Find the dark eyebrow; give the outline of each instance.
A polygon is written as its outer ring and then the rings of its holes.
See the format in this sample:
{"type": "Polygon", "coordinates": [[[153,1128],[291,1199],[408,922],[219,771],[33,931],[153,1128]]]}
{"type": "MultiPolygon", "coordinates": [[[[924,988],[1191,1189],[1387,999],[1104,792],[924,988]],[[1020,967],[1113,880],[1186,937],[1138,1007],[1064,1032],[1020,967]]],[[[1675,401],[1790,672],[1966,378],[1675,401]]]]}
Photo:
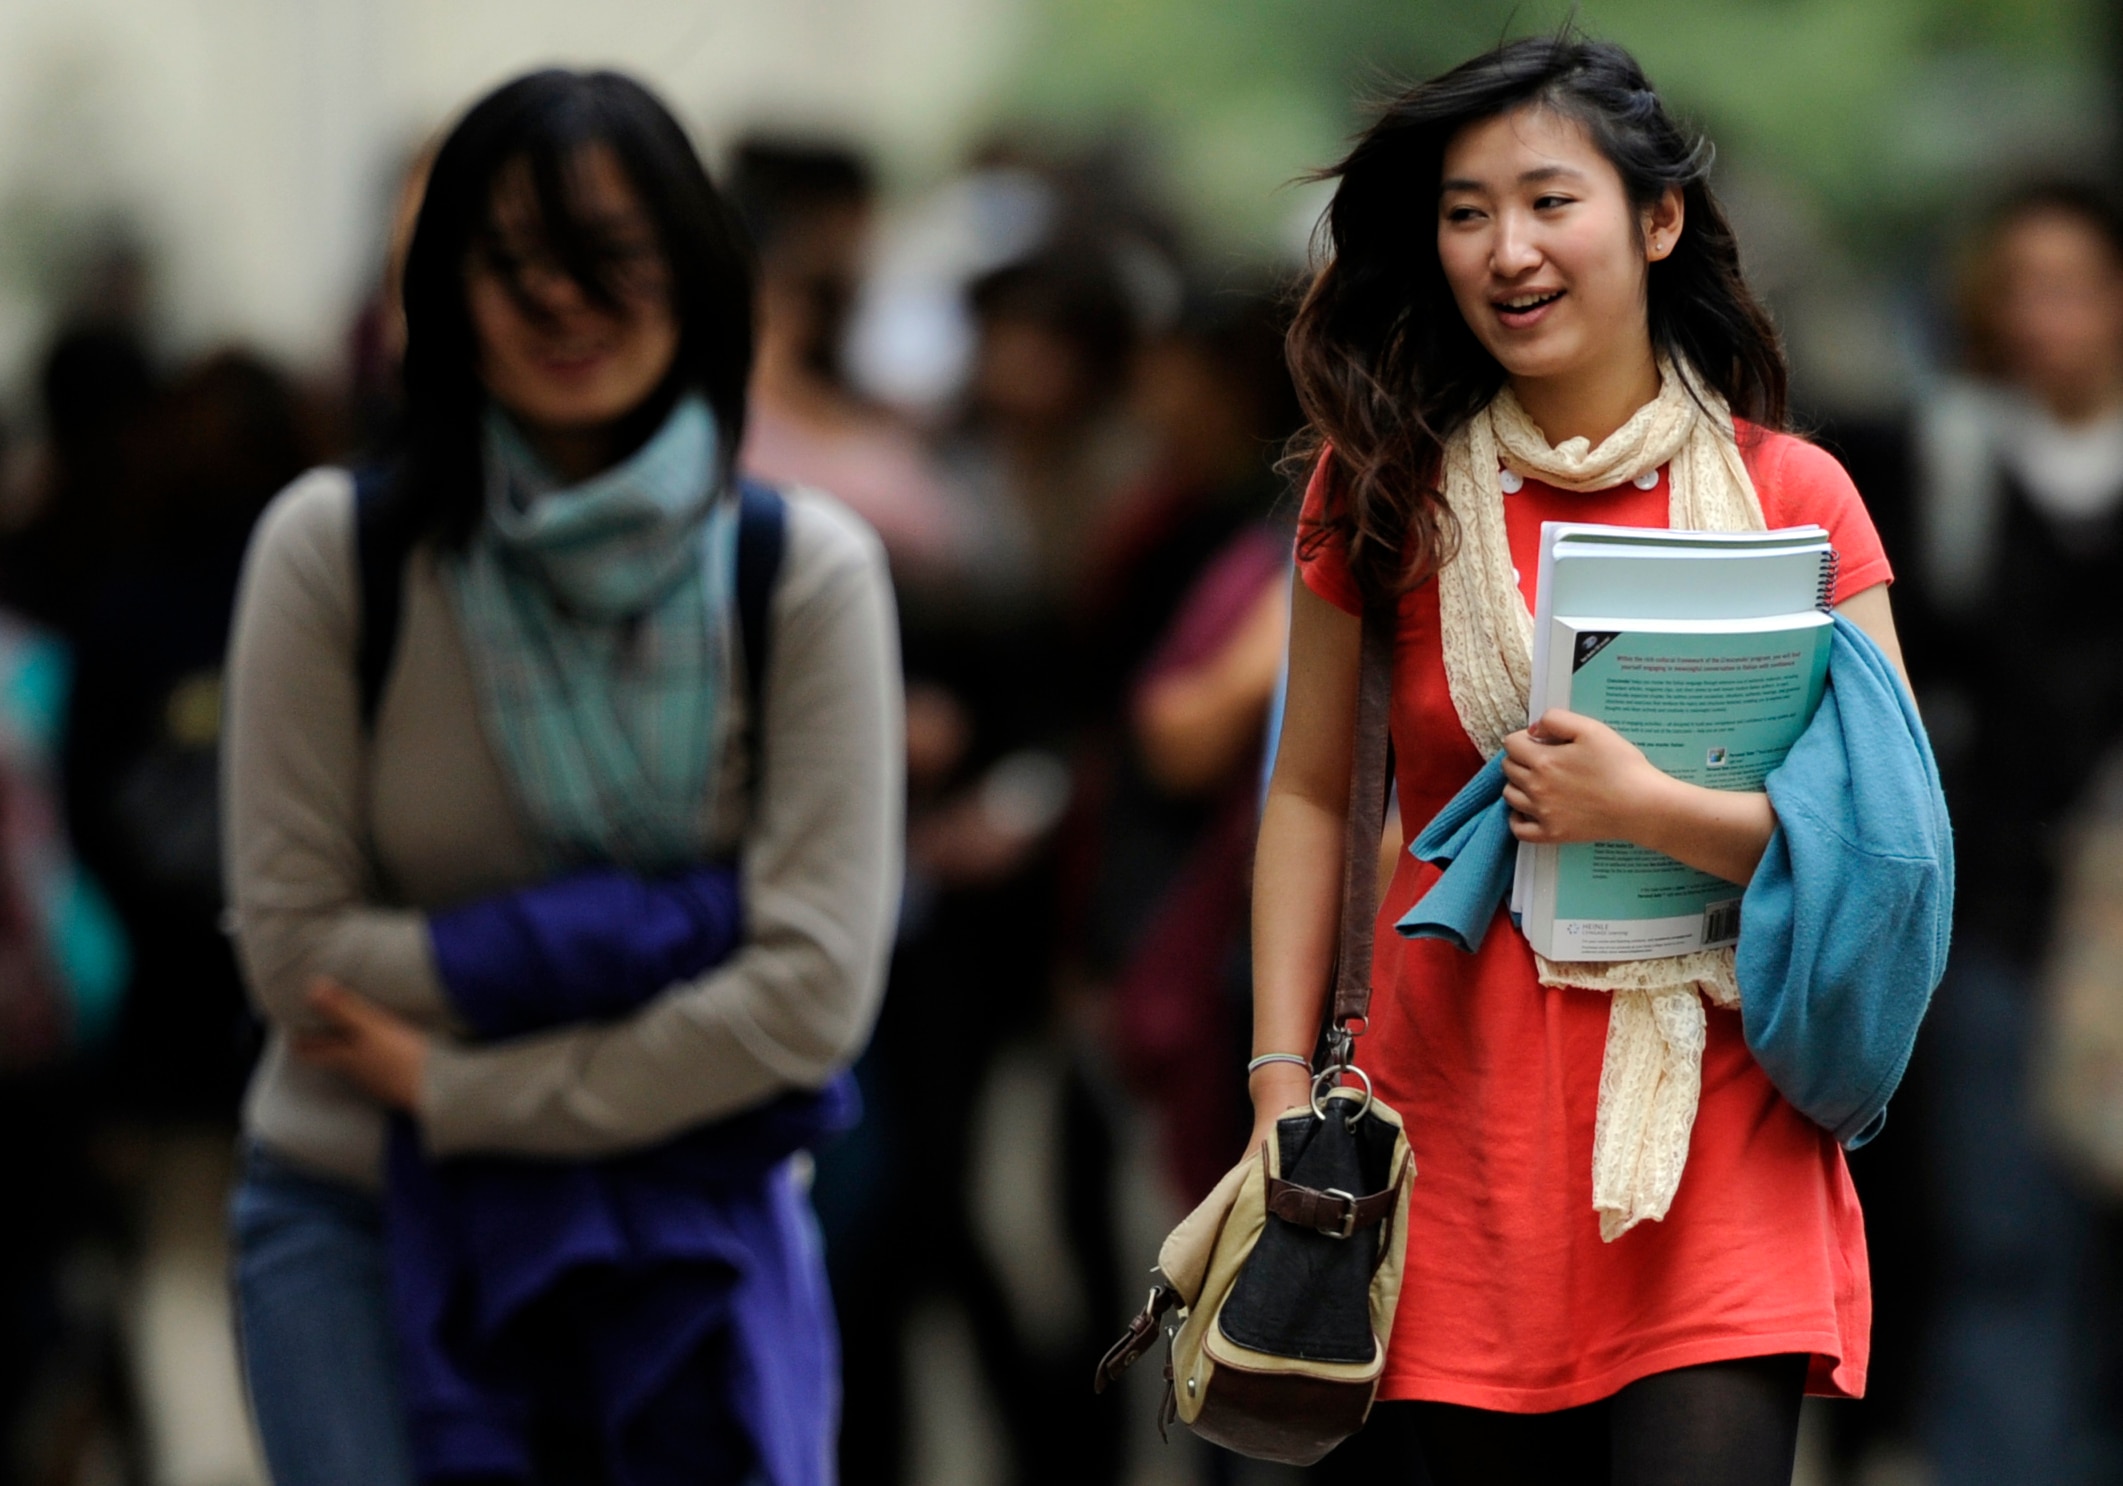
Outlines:
{"type": "MultiPolygon", "coordinates": [[[[1517,179],[1520,185],[1537,185],[1560,179],[1584,180],[1583,172],[1564,165],[1549,165],[1522,173],[1517,179]]],[[[1484,183],[1467,178],[1448,178],[1440,182],[1439,195],[1458,191],[1479,191],[1485,189],[1484,183]]]]}

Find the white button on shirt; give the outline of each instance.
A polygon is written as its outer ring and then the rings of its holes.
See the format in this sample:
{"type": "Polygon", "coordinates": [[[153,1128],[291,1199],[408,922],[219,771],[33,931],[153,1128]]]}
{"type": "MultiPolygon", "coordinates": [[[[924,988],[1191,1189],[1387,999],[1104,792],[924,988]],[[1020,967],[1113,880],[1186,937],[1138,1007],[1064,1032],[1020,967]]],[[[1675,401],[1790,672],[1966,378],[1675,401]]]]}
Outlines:
{"type": "Polygon", "coordinates": [[[1516,471],[1507,468],[1500,471],[1498,478],[1501,491],[1507,495],[1518,493],[1524,486],[1524,477],[1516,471]]]}
{"type": "Polygon", "coordinates": [[[1659,479],[1659,471],[1655,468],[1646,471],[1634,478],[1632,482],[1638,489],[1648,491],[1656,487],[1659,479]]]}

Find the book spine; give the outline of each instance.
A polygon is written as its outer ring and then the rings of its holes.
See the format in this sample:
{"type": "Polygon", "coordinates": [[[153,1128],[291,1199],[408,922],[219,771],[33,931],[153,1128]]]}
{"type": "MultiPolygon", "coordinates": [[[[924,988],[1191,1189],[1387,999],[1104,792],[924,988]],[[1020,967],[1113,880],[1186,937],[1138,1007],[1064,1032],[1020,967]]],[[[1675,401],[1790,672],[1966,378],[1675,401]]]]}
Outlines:
{"type": "Polygon", "coordinates": [[[1830,546],[1822,555],[1820,579],[1817,594],[1817,606],[1822,613],[1833,613],[1840,563],[1839,551],[1830,546]]]}

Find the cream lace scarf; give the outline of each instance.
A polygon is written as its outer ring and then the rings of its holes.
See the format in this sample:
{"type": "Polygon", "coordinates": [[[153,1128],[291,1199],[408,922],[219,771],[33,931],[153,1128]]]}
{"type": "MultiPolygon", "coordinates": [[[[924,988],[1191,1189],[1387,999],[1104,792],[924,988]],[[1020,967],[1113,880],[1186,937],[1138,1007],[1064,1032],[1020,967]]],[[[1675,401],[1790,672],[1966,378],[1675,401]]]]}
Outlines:
{"type": "MultiPolygon", "coordinates": [[[[1722,401],[1702,388],[1700,406],[1670,361],[1660,358],[1661,392],[1596,449],[1581,437],[1551,448],[1508,387],[1448,442],[1442,491],[1458,527],[1458,549],[1438,573],[1444,660],[1451,697],[1464,728],[1486,760],[1506,736],[1528,724],[1533,624],[1514,576],[1498,478],[1502,466],[1574,493],[1608,489],[1668,464],[1671,528],[1705,530],[1763,530],[1767,525],[1722,401]]],[[[1651,960],[1564,964],[1537,957],[1541,983],[1610,993],[1610,1021],[1598,1096],[1591,1185],[1603,1239],[1611,1241],[1642,1220],[1664,1218],[1680,1183],[1697,1107],[1707,1026],[1701,998],[1726,1007],[1739,1004],[1733,952],[1725,949],[1651,960]]]]}

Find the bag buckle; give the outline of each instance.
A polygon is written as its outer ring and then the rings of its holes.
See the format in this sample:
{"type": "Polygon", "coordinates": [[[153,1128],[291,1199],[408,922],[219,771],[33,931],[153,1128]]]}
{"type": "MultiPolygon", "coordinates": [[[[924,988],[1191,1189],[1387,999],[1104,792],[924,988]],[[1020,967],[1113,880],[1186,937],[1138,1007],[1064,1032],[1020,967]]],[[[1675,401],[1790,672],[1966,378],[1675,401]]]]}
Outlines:
{"type": "Polygon", "coordinates": [[[1315,1229],[1333,1239],[1344,1240],[1352,1236],[1355,1230],[1357,1215],[1357,1200],[1354,1195],[1341,1189],[1328,1188],[1321,1192],[1323,1196],[1339,1199],[1342,1205],[1339,1227],[1338,1231],[1322,1228],[1315,1229]]]}

